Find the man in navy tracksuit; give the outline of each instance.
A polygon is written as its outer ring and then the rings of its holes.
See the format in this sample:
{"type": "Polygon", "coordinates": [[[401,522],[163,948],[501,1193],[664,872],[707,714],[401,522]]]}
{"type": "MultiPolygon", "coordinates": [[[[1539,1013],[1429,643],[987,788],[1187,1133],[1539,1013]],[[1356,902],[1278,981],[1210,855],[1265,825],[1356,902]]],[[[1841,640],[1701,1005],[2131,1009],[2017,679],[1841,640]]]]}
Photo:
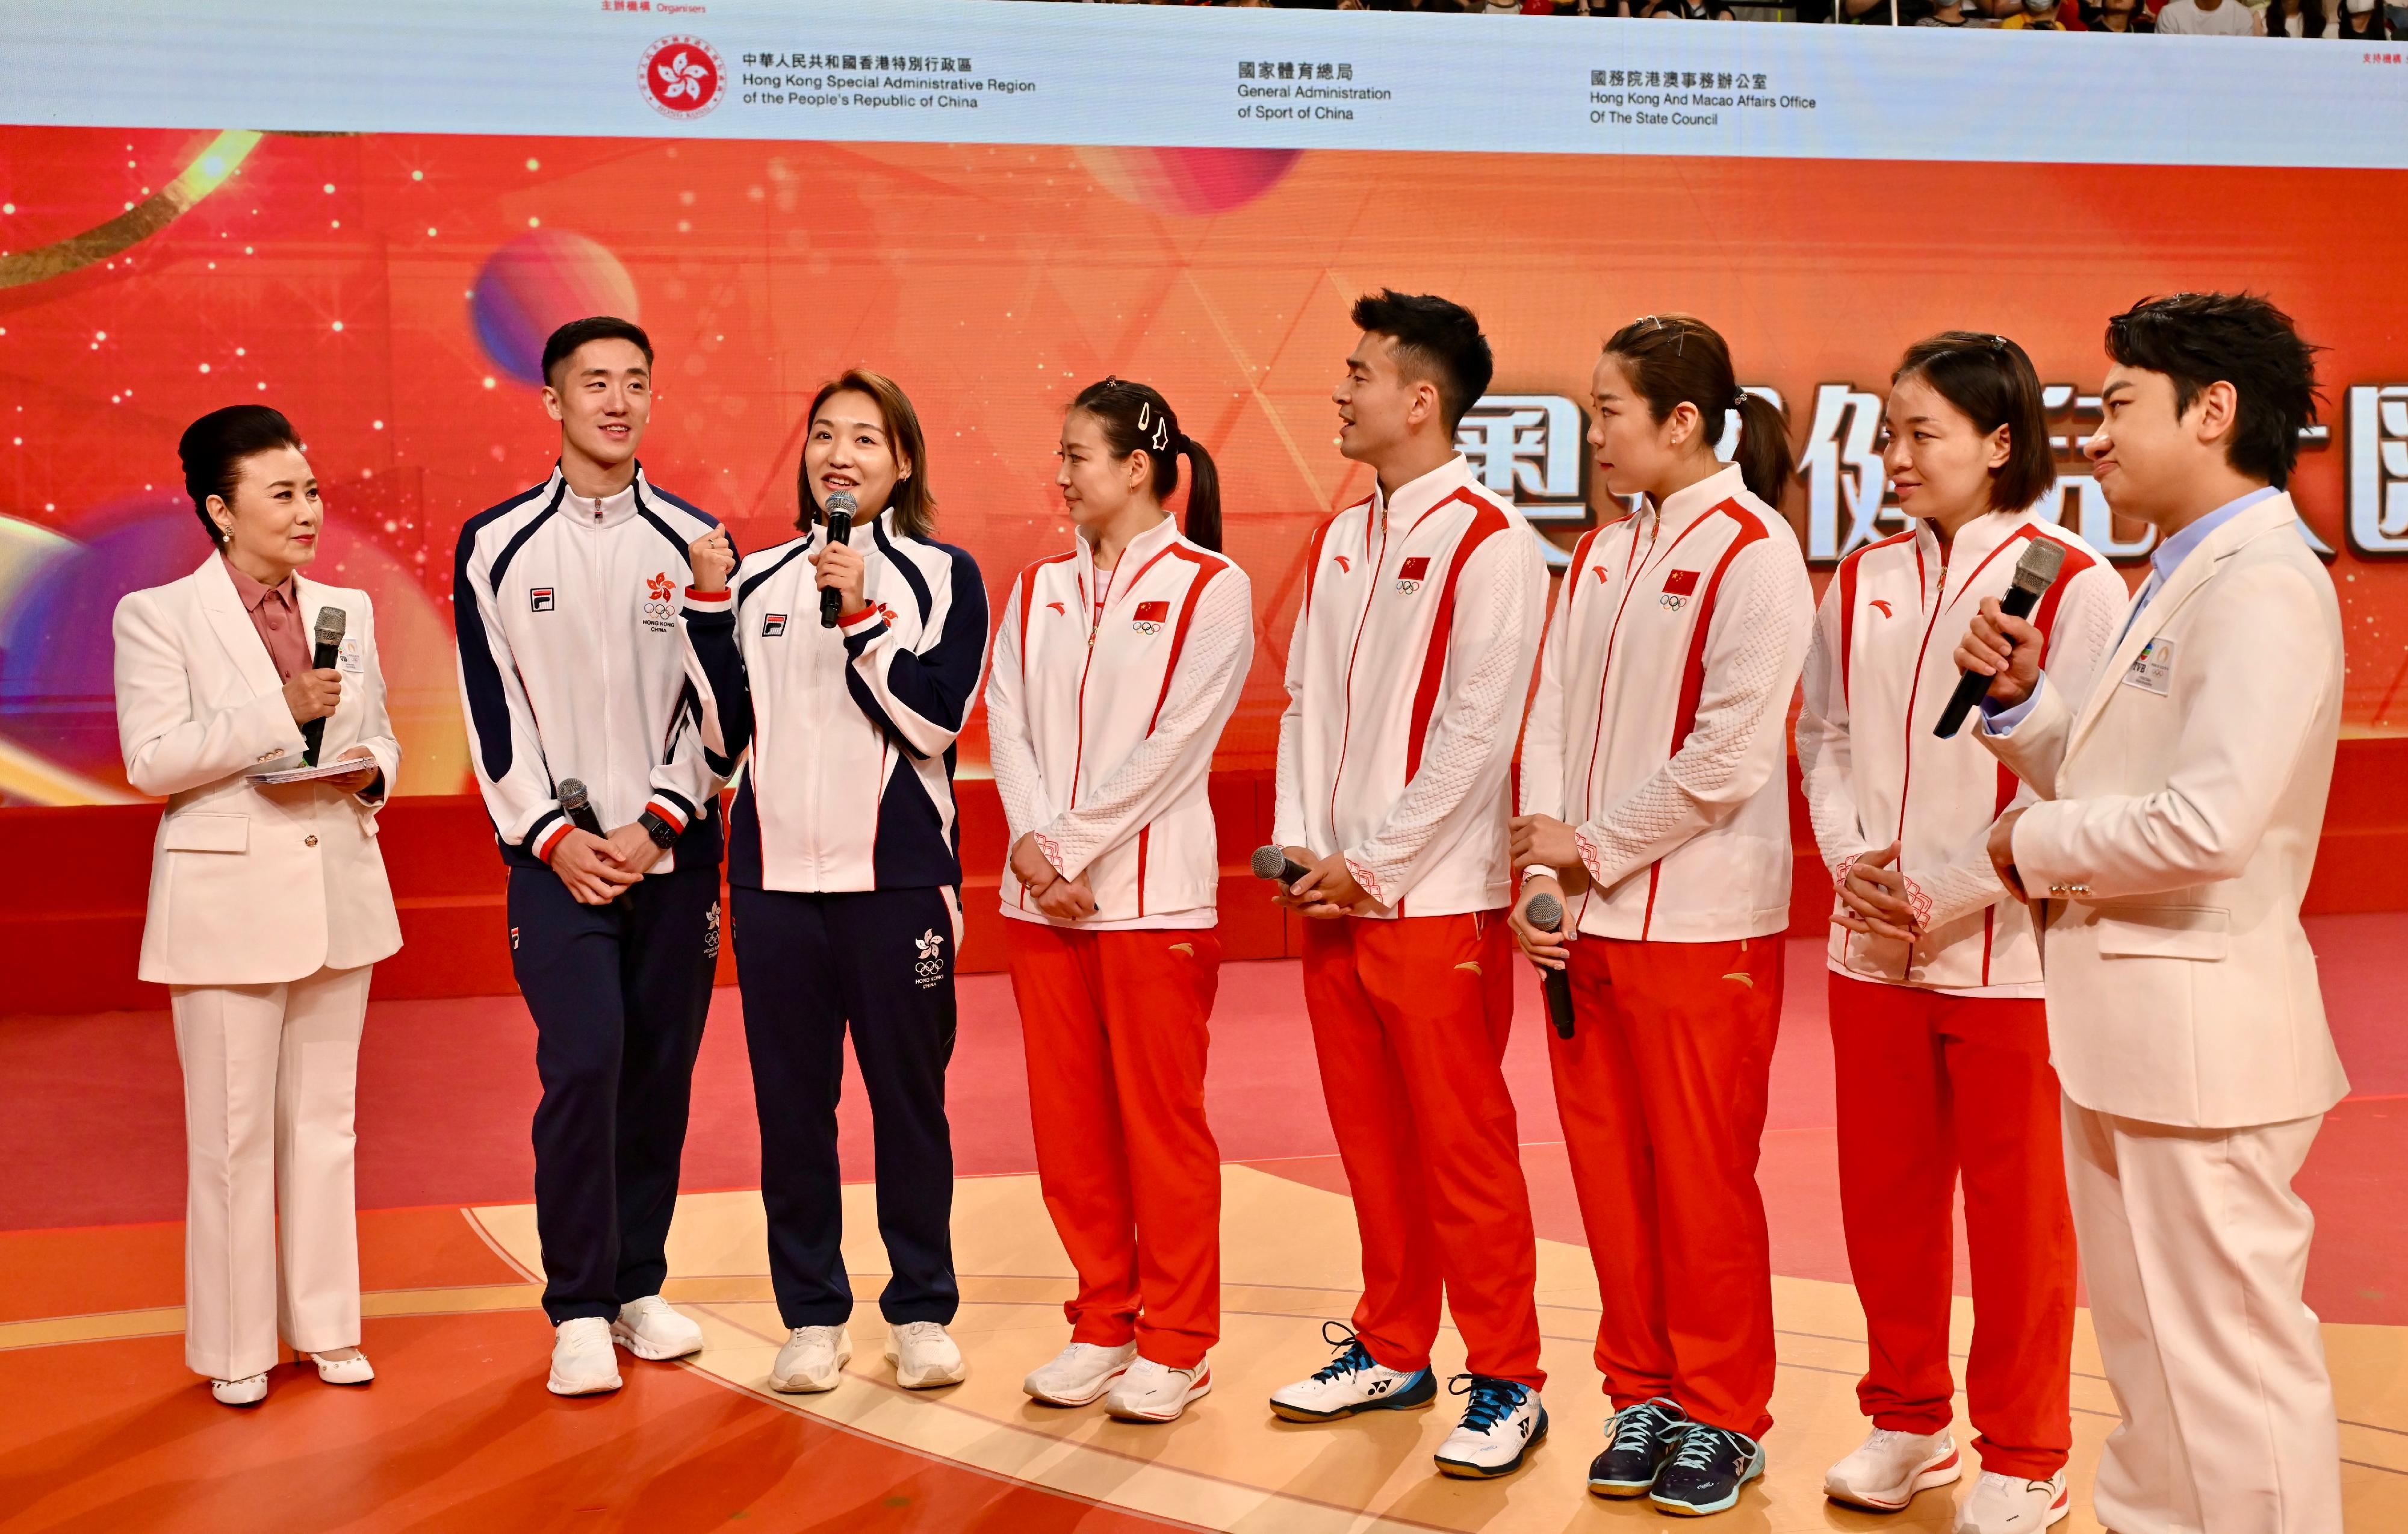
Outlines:
{"type": "Polygon", "coordinates": [[[619,1388],[613,1341],[640,1358],[673,1359],[700,1350],[701,1329],[660,1298],[695,1060],[719,944],[721,828],[713,802],[727,763],[712,761],[699,736],[700,696],[686,676],[679,616],[690,542],[718,524],[705,512],[650,485],[635,456],[651,411],[651,347],[642,330],[624,320],[594,318],[565,324],[546,345],[544,404],[563,427],[559,463],[548,481],[469,520],[459,536],[454,595],[461,682],[473,766],[509,871],[508,908],[514,972],[536,1024],[542,1097],[533,1123],[538,1220],[547,1280],[544,1306],[557,1331],[548,1387],[567,1396],[619,1388]],[[562,782],[582,781],[600,836],[578,826],[561,798],[562,782]]]}

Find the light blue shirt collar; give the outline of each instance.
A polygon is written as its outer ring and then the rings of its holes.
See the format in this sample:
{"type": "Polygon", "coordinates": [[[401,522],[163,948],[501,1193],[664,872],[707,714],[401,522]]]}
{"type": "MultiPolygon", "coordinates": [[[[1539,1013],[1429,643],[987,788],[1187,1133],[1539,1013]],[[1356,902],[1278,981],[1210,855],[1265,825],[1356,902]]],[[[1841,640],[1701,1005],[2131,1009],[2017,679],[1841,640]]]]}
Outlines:
{"type": "Polygon", "coordinates": [[[2242,495],[2192,523],[2162,541],[2149,555],[2157,585],[2162,586],[2167,583],[2188,554],[2216,529],[2251,507],[2280,493],[2269,485],[2242,495]]]}

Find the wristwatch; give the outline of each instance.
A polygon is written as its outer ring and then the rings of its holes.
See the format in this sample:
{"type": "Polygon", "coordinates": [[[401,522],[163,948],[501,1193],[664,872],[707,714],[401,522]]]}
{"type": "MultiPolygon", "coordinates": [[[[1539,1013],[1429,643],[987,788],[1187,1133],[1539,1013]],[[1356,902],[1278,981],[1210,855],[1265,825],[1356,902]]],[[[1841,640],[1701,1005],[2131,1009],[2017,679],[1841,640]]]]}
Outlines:
{"type": "Polygon", "coordinates": [[[664,850],[672,847],[678,839],[679,832],[668,821],[653,810],[647,809],[638,816],[638,823],[656,845],[664,850]]]}

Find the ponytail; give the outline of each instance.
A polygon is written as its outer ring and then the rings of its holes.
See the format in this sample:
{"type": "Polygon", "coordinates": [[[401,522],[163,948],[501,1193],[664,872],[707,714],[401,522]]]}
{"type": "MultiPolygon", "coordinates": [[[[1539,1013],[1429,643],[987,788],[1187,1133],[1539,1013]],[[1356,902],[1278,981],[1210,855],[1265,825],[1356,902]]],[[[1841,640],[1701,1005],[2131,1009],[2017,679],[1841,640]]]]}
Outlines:
{"type": "Polygon", "coordinates": [[[1769,399],[1739,388],[1726,340],[1695,315],[1670,313],[1643,316],[1625,325],[1607,340],[1604,351],[1617,359],[1656,422],[1663,422],[1684,401],[1698,410],[1701,438],[1709,444],[1720,441],[1731,415],[1738,417],[1739,434],[1734,459],[1749,492],[1775,509],[1796,467],[1784,412],[1769,399]]]}
{"type": "Polygon", "coordinates": [[[1191,542],[1216,552],[1222,550],[1222,519],[1217,470],[1212,459],[1201,445],[1191,438],[1182,439],[1180,452],[1189,460],[1190,477],[1183,534],[1191,542]]]}
{"type": "Polygon", "coordinates": [[[1221,504],[1216,466],[1202,445],[1183,434],[1170,407],[1158,392],[1146,385],[1110,377],[1081,391],[1069,409],[1089,414],[1097,423],[1109,450],[1119,460],[1141,451],[1149,455],[1149,484],[1157,500],[1167,500],[1179,487],[1181,456],[1189,460],[1191,476],[1184,535],[1197,545],[1218,552],[1221,547],[1221,504]]]}

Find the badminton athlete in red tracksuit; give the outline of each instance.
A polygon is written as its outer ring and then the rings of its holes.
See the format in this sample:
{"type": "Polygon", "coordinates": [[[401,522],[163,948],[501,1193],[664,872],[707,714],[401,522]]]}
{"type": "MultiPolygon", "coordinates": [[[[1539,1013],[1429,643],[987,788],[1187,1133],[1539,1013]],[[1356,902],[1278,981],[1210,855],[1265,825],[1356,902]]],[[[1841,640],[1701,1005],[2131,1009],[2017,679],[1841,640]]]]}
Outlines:
{"type": "Polygon", "coordinates": [[[1039,1179],[1047,1206],[1078,1274],[1070,1346],[1027,1377],[1026,1393],[1049,1404],[1077,1407],[1103,1397],[1111,1414],[1133,1421],[1171,1421],[1211,1384],[1206,1352],[1218,1338],[1220,1163],[1203,1109],[1208,1032],[1221,951],[1214,930],[1220,862],[1207,781],[1214,746],[1237,702],[1253,652],[1252,599],[1246,574],[1218,552],[1218,484],[1209,454],[1185,439],[1163,398],[1147,386],[1110,379],[1082,392],[1066,417],[1059,484],[1078,534],[1071,550],[1028,566],[1014,582],[1004,609],[987,694],[992,760],[1015,846],[1000,887],[1026,1054],[1039,1179]],[[1178,486],[1181,458],[1193,465],[1185,537],[1161,503],[1178,486]]]}

